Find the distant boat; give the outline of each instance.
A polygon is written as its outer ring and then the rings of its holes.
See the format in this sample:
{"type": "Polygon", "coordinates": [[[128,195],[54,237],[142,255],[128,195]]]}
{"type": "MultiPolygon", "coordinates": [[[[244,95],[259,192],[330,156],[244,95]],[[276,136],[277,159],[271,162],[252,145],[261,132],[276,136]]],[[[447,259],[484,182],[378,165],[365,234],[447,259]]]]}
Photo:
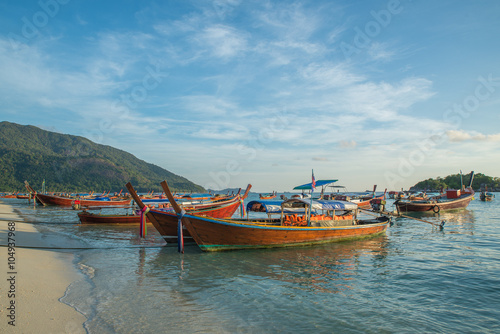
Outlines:
{"type": "MultiPolygon", "coordinates": [[[[333,199],[352,202],[357,204],[361,208],[369,208],[373,202],[384,199],[385,193],[376,197],[375,192],[378,185],[374,185],[373,192],[366,194],[353,194],[355,193],[347,194],[343,194],[335,193],[330,196],[334,198],[333,199]]],[[[346,187],[340,186],[334,186],[334,188],[344,188],[346,187]]],[[[366,191],[369,192],[371,191],[366,191]]]]}
{"type": "Polygon", "coordinates": [[[17,194],[19,193],[12,194],[12,193],[10,194],[5,194],[1,196],[0,197],[3,198],[17,198],[17,194]]]}
{"type": "Polygon", "coordinates": [[[486,188],[485,186],[485,190],[481,192],[480,196],[480,200],[483,201],[492,201],[495,197],[496,196],[492,193],[488,192],[487,186],[486,188]]]}
{"type": "Polygon", "coordinates": [[[424,199],[415,200],[405,199],[397,200],[394,202],[399,212],[431,212],[438,213],[441,211],[447,210],[462,209],[467,207],[473,198],[475,193],[471,186],[475,172],[471,172],[471,176],[469,186],[463,190],[458,190],[448,189],[444,194],[437,196],[424,199]]]}
{"type": "Polygon", "coordinates": [[[267,194],[259,194],[259,198],[263,200],[273,199],[276,198],[277,194],[277,193],[273,191],[273,193],[267,194]]]}
{"type": "MultiPolygon", "coordinates": [[[[380,217],[373,219],[359,220],[349,215],[348,219],[334,219],[334,211],[343,211],[353,209],[357,212],[357,206],[351,203],[336,201],[313,201],[313,209],[325,211],[327,215],[315,215],[304,224],[304,219],[298,219],[298,215],[287,220],[282,212],[280,219],[262,220],[228,219],[219,219],[189,214],[183,214],[182,223],[203,251],[211,251],[232,250],[254,248],[266,248],[310,245],[351,239],[377,235],[385,233],[390,221],[388,217],[380,217]]],[[[177,222],[181,209],[174,200],[164,180],[162,185],[176,213],[169,213],[159,216],[156,212],[152,212],[155,219],[173,222],[177,222]]],[[[311,200],[291,199],[282,203],[281,207],[284,209],[288,207],[303,210],[302,218],[309,213],[311,200]]]]}
{"type": "Polygon", "coordinates": [[[131,201],[131,197],[123,198],[112,199],[108,197],[98,197],[88,198],[68,196],[61,196],[45,194],[37,193],[37,200],[41,200],[44,204],[63,206],[74,206],[79,200],[81,207],[109,206],[122,206],[129,205],[131,201]]]}

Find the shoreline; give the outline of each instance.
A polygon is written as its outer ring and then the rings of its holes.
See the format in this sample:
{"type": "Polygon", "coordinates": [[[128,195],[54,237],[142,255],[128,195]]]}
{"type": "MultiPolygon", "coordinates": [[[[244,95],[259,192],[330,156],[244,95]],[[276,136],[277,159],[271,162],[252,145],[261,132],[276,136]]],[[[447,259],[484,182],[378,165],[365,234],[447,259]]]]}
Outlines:
{"type": "Polygon", "coordinates": [[[50,249],[51,245],[42,236],[32,224],[22,222],[23,220],[18,214],[14,212],[12,206],[0,200],[0,242],[2,246],[8,244],[9,226],[12,232],[10,242],[14,241],[14,252],[9,252],[9,247],[0,247],[0,263],[3,270],[3,277],[0,287],[2,294],[0,301],[0,333],[87,333],[83,325],[88,319],[72,307],[59,300],[65,296],[68,287],[74,282],[84,277],[74,266],[74,255],[71,253],[54,251],[50,249]]]}

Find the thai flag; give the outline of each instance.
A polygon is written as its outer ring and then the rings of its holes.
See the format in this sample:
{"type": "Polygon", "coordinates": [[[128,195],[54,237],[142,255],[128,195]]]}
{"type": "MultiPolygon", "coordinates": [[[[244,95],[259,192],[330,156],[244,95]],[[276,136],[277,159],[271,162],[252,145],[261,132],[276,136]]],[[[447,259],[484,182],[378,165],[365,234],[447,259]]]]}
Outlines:
{"type": "Polygon", "coordinates": [[[316,183],[313,170],[312,171],[312,179],[311,188],[311,192],[313,192],[316,187],[316,183]]]}

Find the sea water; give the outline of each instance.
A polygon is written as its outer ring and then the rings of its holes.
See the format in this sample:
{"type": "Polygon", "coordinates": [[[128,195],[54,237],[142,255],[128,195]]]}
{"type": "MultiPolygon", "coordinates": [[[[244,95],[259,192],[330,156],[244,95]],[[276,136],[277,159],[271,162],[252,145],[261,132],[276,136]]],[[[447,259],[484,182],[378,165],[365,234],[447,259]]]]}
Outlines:
{"type": "MultiPolygon", "coordinates": [[[[490,202],[472,201],[466,210],[415,216],[436,223],[446,220],[443,231],[427,223],[405,218],[396,219],[385,235],[362,240],[303,247],[204,253],[195,245],[185,247],[185,254],[178,254],[176,245],[166,245],[151,225],[146,239],[138,239],[138,226],[112,226],[80,225],[76,211],[54,207],[33,207],[20,200],[9,201],[28,221],[33,223],[51,246],[62,252],[70,252],[75,255],[74,266],[82,273],[81,278],[70,285],[61,300],[85,315],[88,320],[83,325],[89,333],[417,333],[500,333],[500,196],[490,202]]],[[[255,193],[248,200],[259,198],[255,193]]]]}

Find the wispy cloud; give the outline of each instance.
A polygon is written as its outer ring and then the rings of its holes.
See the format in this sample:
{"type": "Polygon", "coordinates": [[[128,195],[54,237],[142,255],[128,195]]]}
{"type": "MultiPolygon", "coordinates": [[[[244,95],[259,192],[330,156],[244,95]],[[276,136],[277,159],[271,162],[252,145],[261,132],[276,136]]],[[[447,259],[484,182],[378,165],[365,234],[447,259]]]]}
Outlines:
{"type": "Polygon", "coordinates": [[[247,39],[244,34],[235,29],[234,28],[222,25],[215,25],[206,28],[198,34],[197,34],[195,38],[198,44],[202,47],[206,47],[213,56],[223,58],[231,58],[239,55],[247,49],[247,39]]]}
{"type": "Polygon", "coordinates": [[[389,61],[394,57],[396,53],[392,50],[390,50],[387,44],[380,43],[376,42],[375,42],[370,45],[370,46],[367,51],[370,56],[373,60],[382,61],[389,61]]]}

